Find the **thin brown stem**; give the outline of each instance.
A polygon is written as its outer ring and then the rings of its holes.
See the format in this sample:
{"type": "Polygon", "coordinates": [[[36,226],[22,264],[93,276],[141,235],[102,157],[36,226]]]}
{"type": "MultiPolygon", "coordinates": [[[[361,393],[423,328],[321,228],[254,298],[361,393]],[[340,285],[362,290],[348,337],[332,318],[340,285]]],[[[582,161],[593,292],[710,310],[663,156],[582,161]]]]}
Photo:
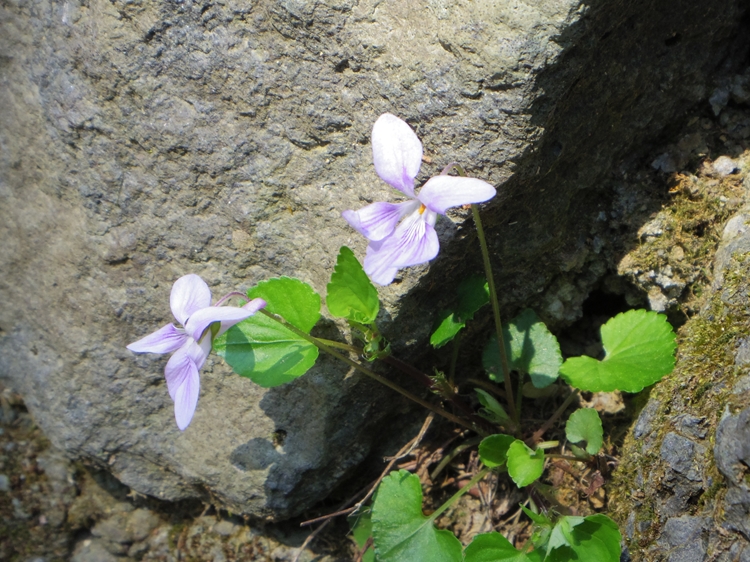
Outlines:
{"type": "Polygon", "coordinates": [[[391,381],[379,375],[370,369],[345,356],[326,345],[316,338],[299,329],[280,316],[272,313],[262,308],[259,312],[280,323],[295,334],[304,339],[326,353],[340,360],[380,383],[397,392],[409,399],[453,422],[480,433],[486,435],[486,432],[453,414],[422,399],[407,391],[391,381]]]}
{"type": "Polygon", "coordinates": [[[576,389],[572,389],[572,391],[557,410],[553,414],[530,438],[526,440],[526,443],[532,446],[541,439],[545,432],[550,429],[555,422],[564,414],[568,407],[575,399],[580,392],[576,389]]]}

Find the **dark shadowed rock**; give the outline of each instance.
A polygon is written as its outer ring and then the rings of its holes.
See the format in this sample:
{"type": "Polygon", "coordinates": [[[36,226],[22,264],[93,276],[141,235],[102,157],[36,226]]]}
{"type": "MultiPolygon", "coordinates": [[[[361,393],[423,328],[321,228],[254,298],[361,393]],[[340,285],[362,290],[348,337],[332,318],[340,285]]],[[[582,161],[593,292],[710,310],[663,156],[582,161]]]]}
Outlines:
{"type": "MultiPolygon", "coordinates": [[[[425,143],[427,157],[419,182],[457,160],[472,174],[503,187],[487,211],[489,241],[497,260],[505,307],[518,307],[544,292],[538,311],[554,326],[570,322],[580,314],[580,304],[607,268],[608,223],[633,198],[605,181],[627,161],[642,156],[648,142],[691,105],[707,97],[707,77],[720,65],[739,60],[748,38],[738,32],[745,3],[734,0],[615,1],[431,2],[426,6],[400,1],[135,2],[96,0],[86,2],[6,2],[0,9],[0,234],[4,242],[0,257],[0,377],[19,391],[49,438],[71,456],[89,459],[140,492],[168,499],[201,497],[239,512],[284,519],[321,499],[366,457],[386,418],[393,420],[403,403],[325,360],[296,383],[268,391],[230,374],[222,363],[210,361],[204,370],[198,412],[186,433],[177,431],[163,379],[164,357],[131,355],[124,346],[169,321],[168,296],[172,281],[189,271],[203,276],[217,296],[276,275],[296,275],[323,293],[339,247],[347,243],[362,257],[365,243],[340,219],[341,211],[394,196],[372,169],[368,134],[376,117],[387,110],[409,121],[425,143]]],[[[404,274],[400,282],[382,292],[388,318],[398,319],[408,338],[423,339],[444,288],[480,264],[460,226],[465,215],[459,210],[441,225],[443,255],[431,265],[404,274]]]]}

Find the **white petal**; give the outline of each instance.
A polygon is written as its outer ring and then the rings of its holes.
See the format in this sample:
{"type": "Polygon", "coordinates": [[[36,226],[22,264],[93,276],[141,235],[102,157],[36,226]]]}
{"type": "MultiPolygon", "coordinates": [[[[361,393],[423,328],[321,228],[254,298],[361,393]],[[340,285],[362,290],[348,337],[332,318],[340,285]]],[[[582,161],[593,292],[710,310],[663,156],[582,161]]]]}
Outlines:
{"type": "Polygon", "coordinates": [[[382,285],[390,284],[400,268],[412,266],[430,261],[436,256],[439,250],[439,241],[433,226],[419,212],[415,212],[404,220],[391,236],[380,242],[369,244],[364,262],[364,270],[375,283],[382,285]]]}
{"type": "Polygon", "coordinates": [[[256,310],[235,307],[223,306],[208,306],[197,311],[189,318],[185,327],[187,334],[197,341],[201,339],[205,331],[212,323],[216,322],[227,323],[227,329],[233,325],[253,315],[256,310]]]}
{"type": "Polygon", "coordinates": [[[184,345],[188,337],[182,330],[177,328],[173,324],[169,324],[150,334],[139,340],[126,346],[130,351],[138,353],[170,353],[175,351],[184,345]]]}
{"type": "Polygon", "coordinates": [[[486,182],[475,178],[443,175],[439,175],[431,178],[419,191],[418,198],[427,208],[437,213],[444,214],[448,208],[468,204],[484,202],[495,196],[496,192],[495,188],[486,182]]]}
{"type": "Polygon", "coordinates": [[[373,127],[372,134],[372,145],[374,165],[377,173],[384,181],[410,197],[414,196],[414,181],[420,169],[422,156],[422,145],[415,133],[407,123],[389,113],[385,113],[379,117],[373,127]]]}
{"type": "Polygon", "coordinates": [[[170,297],[170,304],[174,317],[184,326],[189,317],[195,312],[202,308],[210,306],[211,302],[211,292],[207,284],[198,275],[192,274],[188,274],[178,279],[173,285],[170,297]]]}
{"type": "Polygon", "coordinates": [[[373,203],[356,211],[347,210],[342,213],[343,218],[357,231],[371,241],[378,241],[388,236],[393,232],[401,218],[419,208],[421,202],[414,200],[396,204],[381,202],[373,203]]]}

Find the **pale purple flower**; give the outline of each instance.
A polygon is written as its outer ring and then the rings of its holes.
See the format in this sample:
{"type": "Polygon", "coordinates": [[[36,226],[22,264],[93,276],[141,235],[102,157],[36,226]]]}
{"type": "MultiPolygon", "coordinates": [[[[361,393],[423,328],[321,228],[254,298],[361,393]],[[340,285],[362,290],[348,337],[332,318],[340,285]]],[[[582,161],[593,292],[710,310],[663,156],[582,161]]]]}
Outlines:
{"type": "Polygon", "coordinates": [[[235,324],[249,317],[267,304],[263,299],[253,299],[241,308],[233,307],[211,306],[211,292],[208,286],[198,275],[188,274],[178,279],[173,285],[170,297],[170,307],[175,318],[183,327],[168,324],[155,332],[127,346],[130,351],[141,353],[173,353],[165,368],[165,374],[168,390],[175,406],[175,419],[180,430],[184,430],[189,424],[194,414],[198,400],[200,385],[199,372],[211,350],[213,338],[225,331],[235,324]],[[221,324],[212,327],[215,322],[221,324]]]}
{"type": "Polygon", "coordinates": [[[387,113],[380,116],[374,125],[372,133],[373,160],[376,171],[383,180],[406,195],[411,200],[400,203],[375,202],[357,211],[346,210],[341,214],[353,227],[370,241],[364,262],[364,270],[375,283],[382,285],[390,285],[399,269],[424,263],[433,259],[439,251],[439,241],[434,227],[438,214],[444,214],[448,208],[462,205],[487,201],[497,193],[494,187],[480,179],[440,174],[428,180],[416,195],[414,191],[414,181],[419,171],[422,158],[422,145],[417,136],[407,123],[391,114],[387,113]]]}

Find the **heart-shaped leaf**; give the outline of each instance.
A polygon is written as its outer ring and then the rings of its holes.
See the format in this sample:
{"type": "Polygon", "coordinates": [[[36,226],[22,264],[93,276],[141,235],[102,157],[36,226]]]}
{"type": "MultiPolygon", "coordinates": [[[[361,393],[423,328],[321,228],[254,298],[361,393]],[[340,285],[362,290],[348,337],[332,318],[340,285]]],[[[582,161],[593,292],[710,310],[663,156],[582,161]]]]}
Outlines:
{"type": "Polygon", "coordinates": [[[526,486],[534,482],[542,475],[544,468],[544,453],[542,449],[532,450],[526,446],[524,442],[516,439],[507,450],[507,459],[508,473],[519,488],[526,486]]]}
{"type": "Polygon", "coordinates": [[[501,434],[495,434],[484,438],[480,444],[479,449],[480,460],[488,467],[492,468],[503,465],[507,462],[507,455],[510,445],[517,440],[513,436],[501,434]]]}
{"type": "Polygon", "coordinates": [[[572,443],[578,445],[582,442],[585,442],[585,450],[591,455],[595,455],[601,448],[603,441],[603,428],[601,420],[597,411],[591,408],[582,408],[572,413],[566,424],[566,437],[572,443]]]}
{"type": "MultiPolygon", "coordinates": [[[[546,387],[557,379],[562,360],[559,344],[557,339],[531,309],[526,309],[508,324],[503,327],[503,336],[505,340],[506,350],[511,369],[530,375],[531,380],[535,387],[540,388],[546,387]]],[[[490,340],[483,353],[483,364],[491,379],[500,381],[503,377],[501,367],[500,351],[496,337],[490,340]]]]}
{"type": "Polygon", "coordinates": [[[571,516],[561,518],[551,533],[547,547],[547,555],[544,562],[569,562],[578,561],[619,562],[621,554],[621,535],[617,526],[612,520],[601,514],[596,514],[584,518],[571,516]]]}
{"type": "Polygon", "coordinates": [[[464,562],[542,562],[545,553],[538,551],[534,551],[527,553],[517,550],[507,539],[497,532],[488,533],[477,535],[473,540],[466,548],[464,554],[464,562]]]}
{"type": "Polygon", "coordinates": [[[378,489],[373,503],[372,514],[372,526],[373,540],[377,562],[429,561],[434,562],[462,562],[462,547],[460,541],[449,531],[436,529],[433,523],[433,518],[424,516],[422,512],[422,492],[419,478],[403,470],[385,476],[378,489]]]}
{"type": "Polygon", "coordinates": [[[641,310],[633,310],[620,314],[609,320],[601,329],[602,342],[607,355],[602,361],[586,356],[568,358],[560,369],[561,376],[571,385],[582,390],[595,392],[619,390],[627,392],[638,392],[644,388],[657,382],[672,371],[675,363],[674,352],[676,346],[675,335],[665,316],[651,311],[641,310]]]}

